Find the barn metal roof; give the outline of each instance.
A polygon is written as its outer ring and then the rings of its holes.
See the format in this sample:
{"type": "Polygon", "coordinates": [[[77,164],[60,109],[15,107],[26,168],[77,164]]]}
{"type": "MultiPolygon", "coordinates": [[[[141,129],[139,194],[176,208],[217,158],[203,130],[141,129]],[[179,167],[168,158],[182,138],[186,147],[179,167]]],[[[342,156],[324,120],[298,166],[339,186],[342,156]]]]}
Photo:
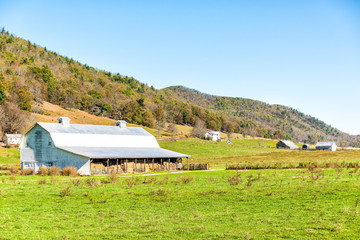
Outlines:
{"type": "Polygon", "coordinates": [[[44,129],[49,133],[54,144],[57,148],[79,155],[91,158],[147,158],[173,158],[190,157],[187,155],[160,148],[160,147],[155,137],[141,127],[128,127],[110,126],[96,125],[74,124],[65,125],[57,123],[45,123],[39,122],[32,128],[28,132],[38,125],[44,129]]]}
{"type": "Polygon", "coordinates": [[[71,124],[68,126],[64,126],[60,124],[56,123],[47,123],[39,122],[38,124],[42,127],[47,131],[51,133],[61,133],[84,134],[92,134],[115,135],[125,135],[148,136],[153,136],[142,128],[138,127],[131,127],[121,128],[117,126],[92,125],[78,124],[71,124]]]}
{"type": "Polygon", "coordinates": [[[110,159],[119,158],[123,159],[154,158],[176,158],[189,157],[191,156],[160,148],[120,148],[88,147],[59,147],[59,148],[72,153],[94,159],[105,159],[109,158],[110,159]]]}
{"type": "Polygon", "coordinates": [[[334,144],[336,143],[334,142],[317,142],[316,145],[316,147],[330,147],[334,144]]]}

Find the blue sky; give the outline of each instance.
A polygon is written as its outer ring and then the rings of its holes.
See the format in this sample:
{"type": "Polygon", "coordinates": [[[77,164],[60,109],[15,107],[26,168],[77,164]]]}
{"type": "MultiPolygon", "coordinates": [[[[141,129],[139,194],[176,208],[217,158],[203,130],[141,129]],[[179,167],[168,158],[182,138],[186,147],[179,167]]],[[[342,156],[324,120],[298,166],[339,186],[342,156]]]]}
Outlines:
{"type": "Polygon", "coordinates": [[[134,0],[122,1],[10,1],[0,0],[0,25],[11,33],[81,62],[97,68],[134,77],[140,81],[159,88],[175,85],[182,85],[215,95],[251,98],[269,103],[289,106],[316,117],[341,130],[353,134],[360,134],[360,35],[360,1],[350,0],[333,0],[271,1],[267,0],[235,1],[140,1],[134,0]]]}

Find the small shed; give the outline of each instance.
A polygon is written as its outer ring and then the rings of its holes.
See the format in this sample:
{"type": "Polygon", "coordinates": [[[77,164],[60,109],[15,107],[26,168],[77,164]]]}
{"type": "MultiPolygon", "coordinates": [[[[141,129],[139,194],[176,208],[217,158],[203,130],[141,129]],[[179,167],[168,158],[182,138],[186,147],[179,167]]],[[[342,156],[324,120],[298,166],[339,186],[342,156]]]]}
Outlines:
{"type": "Polygon", "coordinates": [[[302,146],[302,150],[310,150],[311,148],[309,144],[305,144],[302,146]]]}
{"type": "Polygon", "coordinates": [[[220,132],[216,131],[212,132],[209,132],[205,133],[205,138],[206,140],[217,141],[215,142],[220,141],[220,132]]]}
{"type": "Polygon", "coordinates": [[[285,140],[281,140],[276,144],[276,148],[281,149],[290,149],[295,150],[299,149],[299,147],[295,145],[292,141],[285,140]]]}
{"type": "Polygon", "coordinates": [[[332,151],[336,151],[337,146],[335,142],[318,142],[316,145],[316,150],[323,150],[332,151]]]}
{"type": "Polygon", "coordinates": [[[4,142],[6,146],[20,145],[22,137],[22,135],[20,134],[5,134],[4,138],[4,142]]]}

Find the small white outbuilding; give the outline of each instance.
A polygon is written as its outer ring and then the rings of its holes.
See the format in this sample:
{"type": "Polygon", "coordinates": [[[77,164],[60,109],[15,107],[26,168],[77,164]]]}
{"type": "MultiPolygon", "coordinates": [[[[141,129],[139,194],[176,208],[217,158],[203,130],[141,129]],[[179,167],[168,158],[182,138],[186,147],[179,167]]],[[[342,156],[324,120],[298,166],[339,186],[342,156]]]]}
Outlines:
{"type": "Polygon", "coordinates": [[[216,131],[212,132],[206,132],[204,137],[206,140],[217,141],[215,142],[220,141],[220,132],[216,131]]]}
{"type": "Polygon", "coordinates": [[[22,135],[20,134],[5,134],[4,139],[4,144],[7,146],[16,145],[20,145],[22,137],[22,135]]]}
{"type": "Polygon", "coordinates": [[[316,150],[323,150],[332,151],[336,151],[337,146],[335,142],[320,142],[316,143],[316,150]]]}
{"type": "Polygon", "coordinates": [[[115,126],[90,125],[80,124],[70,124],[70,119],[66,117],[60,117],[57,123],[48,123],[38,122],[25,133],[24,138],[20,146],[20,160],[22,169],[31,168],[37,172],[40,166],[56,166],[61,169],[72,166],[77,168],[79,174],[86,175],[91,175],[91,163],[103,164],[108,166],[115,163],[132,161],[136,163],[137,160],[145,163],[149,159],[153,164],[159,162],[176,163],[179,159],[190,157],[187,155],[164,149],[160,147],[155,137],[142,128],[138,127],[127,127],[125,121],[117,121],[115,126]]]}

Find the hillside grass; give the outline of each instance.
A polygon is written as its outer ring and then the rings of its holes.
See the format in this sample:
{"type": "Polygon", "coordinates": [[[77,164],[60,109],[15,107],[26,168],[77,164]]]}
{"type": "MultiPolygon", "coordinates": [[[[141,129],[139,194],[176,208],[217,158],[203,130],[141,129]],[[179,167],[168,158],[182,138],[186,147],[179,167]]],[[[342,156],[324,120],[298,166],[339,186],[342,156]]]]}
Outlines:
{"type": "Polygon", "coordinates": [[[170,239],[276,239],[280,238],[303,239],[358,239],[360,232],[359,225],[359,173],[354,173],[353,169],[329,170],[324,171],[317,169],[312,171],[306,170],[277,170],[233,172],[229,171],[192,172],[159,176],[138,176],[121,178],[114,184],[106,183],[105,178],[81,178],[77,180],[61,177],[51,179],[47,176],[45,184],[40,184],[40,180],[44,183],[43,177],[36,176],[24,177],[20,180],[7,176],[2,178],[0,196],[0,223],[2,227],[1,238],[8,239],[170,239]]]}

